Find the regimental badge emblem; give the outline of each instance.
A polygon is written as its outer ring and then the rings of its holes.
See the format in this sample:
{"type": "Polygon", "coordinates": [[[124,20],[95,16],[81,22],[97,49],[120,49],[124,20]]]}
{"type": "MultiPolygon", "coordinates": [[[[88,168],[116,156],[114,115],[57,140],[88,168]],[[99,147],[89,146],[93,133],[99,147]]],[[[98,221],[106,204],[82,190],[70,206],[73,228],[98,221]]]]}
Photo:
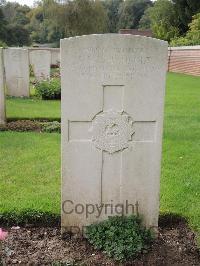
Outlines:
{"type": "Polygon", "coordinates": [[[116,112],[111,110],[111,111],[102,112],[95,117],[92,122],[92,129],[91,127],[92,135],[92,140],[97,148],[107,152],[112,153],[123,150],[123,149],[128,148],[129,144],[129,140],[130,142],[134,133],[134,123],[130,116],[127,114],[123,112],[116,112]]]}

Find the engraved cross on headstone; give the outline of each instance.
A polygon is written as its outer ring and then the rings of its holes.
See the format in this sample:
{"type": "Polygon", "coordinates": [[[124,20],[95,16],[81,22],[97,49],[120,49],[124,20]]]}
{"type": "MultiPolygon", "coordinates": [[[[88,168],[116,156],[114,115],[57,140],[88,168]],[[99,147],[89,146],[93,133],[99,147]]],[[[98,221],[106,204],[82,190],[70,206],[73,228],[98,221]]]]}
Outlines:
{"type": "Polygon", "coordinates": [[[94,116],[93,121],[69,121],[69,142],[93,142],[94,148],[99,150],[102,154],[101,188],[101,203],[110,203],[111,201],[116,204],[123,202],[122,195],[122,181],[123,153],[128,149],[134,149],[134,143],[139,142],[155,142],[155,133],[156,121],[135,121],[134,118],[129,116],[124,109],[124,99],[125,85],[102,85],[103,93],[103,102],[102,111],[94,116]],[[113,182],[113,176],[115,176],[115,182],[113,182]]]}

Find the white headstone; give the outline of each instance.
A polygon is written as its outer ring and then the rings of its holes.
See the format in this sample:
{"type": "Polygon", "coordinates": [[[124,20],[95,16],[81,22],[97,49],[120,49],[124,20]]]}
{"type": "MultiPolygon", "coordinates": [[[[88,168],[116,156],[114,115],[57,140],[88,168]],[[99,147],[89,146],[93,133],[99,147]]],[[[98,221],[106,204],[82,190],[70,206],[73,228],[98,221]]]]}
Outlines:
{"type": "Polygon", "coordinates": [[[58,65],[59,67],[60,63],[60,49],[58,48],[52,48],[51,51],[51,64],[54,65],[58,65]]]}
{"type": "Polygon", "coordinates": [[[4,124],[5,122],[5,88],[4,79],[5,81],[4,75],[4,71],[3,54],[3,48],[0,48],[0,124],[4,124]]]}
{"type": "Polygon", "coordinates": [[[7,93],[9,96],[22,97],[28,97],[30,96],[29,83],[29,64],[28,51],[27,49],[17,48],[9,48],[4,50],[4,59],[5,67],[6,79],[7,93]]]}
{"type": "Polygon", "coordinates": [[[35,76],[37,80],[45,80],[50,78],[50,74],[51,58],[51,52],[46,50],[33,50],[29,52],[30,62],[30,63],[33,67],[33,71],[35,76]]]}
{"type": "Polygon", "coordinates": [[[62,230],[70,230],[72,226],[81,227],[106,218],[111,215],[138,213],[143,216],[146,226],[151,227],[157,226],[159,210],[159,190],[161,157],[165,79],[167,67],[167,42],[140,36],[112,34],[94,35],[78,37],[61,40],[62,117],[62,230]]]}

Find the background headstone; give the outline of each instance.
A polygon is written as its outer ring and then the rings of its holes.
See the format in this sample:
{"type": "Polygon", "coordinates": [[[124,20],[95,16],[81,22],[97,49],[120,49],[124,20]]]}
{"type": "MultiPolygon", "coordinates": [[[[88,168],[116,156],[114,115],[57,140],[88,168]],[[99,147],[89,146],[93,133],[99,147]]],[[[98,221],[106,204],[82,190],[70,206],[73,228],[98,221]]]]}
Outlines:
{"type": "Polygon", "coordinates": [[[4,81],[5,81],[4,75],[4,71],[3,54],[3,48],[0,48],[0,124],[4,124],[5,122],[5,118],[6,120],[5,115],[5,85],[4,81]]]}
{"type": "Polygon", "coordinates": [[[104,35],[94,35],[78,37],[61,40],[62,119],[62,228],[68,230],[70,226],[81,227],[119,213],[129,214],[138,212],[143,216],[146,226],[151,227],[157,226],[159,210],[159,191],[161,156],[165,78],[167,67],[167,42],[145,37],[115,34],[108,34],[104,35]],[[100,216],[97,210],[97,206],[104,206],[100,216]],[[87,209],[93,213],[88,216],[87,209]]]}
{"type": "Polygon", "coordinates": [[[50,74],[51,58],[51,52],[46,50],[31,50],[29,54],[30,59],[30,63],[33,67],[33,71],[35,76],[37,80],[46,80],[50,78],[50,74]]]}
{"type": "Polygon", "coordinates": [[[49,51],[51,51],[51,63],[52,65],[56,65],[59,66],[60,64],[60,49],[58,48],[53,48],[49,51]]]}
{"type": "Polygon", "coordinates": [[[7,93],[9,96],[22,97],[29,97],[30,95],[29,82],[29,64],[28,51],[27,49],[17,48],[9,48],[4,50],[4,59],[5,67],[6,81],[7,93]]]}

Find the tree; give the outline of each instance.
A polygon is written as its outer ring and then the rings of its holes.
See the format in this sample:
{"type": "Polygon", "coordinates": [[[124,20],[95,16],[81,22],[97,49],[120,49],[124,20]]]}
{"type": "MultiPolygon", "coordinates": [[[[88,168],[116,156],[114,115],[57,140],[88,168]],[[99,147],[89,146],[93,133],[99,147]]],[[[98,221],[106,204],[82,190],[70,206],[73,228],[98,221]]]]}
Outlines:
{"type": "Polygon", "coordinates": [[[2,9],[6,20],[9,24],[24,25],[28,24],[29,23],[29,19],[28,19],[27,15],[30,11],[30,8],[27,6],[26,5],[22,6],[17,3],[6,2],[4,3],[6,4],[2,5],[2,9]]]}
{"type": "Polygon", "coordinates": [[[200,45],[200,13],[194,15],[192,21],[189,25],[189,30],[186,35],[185,37],[176,38],[172,40],[171,45],[174,46],[194,45],[200,45]]]}
{"type": "Polygon", "coordinates": [[[131,29],[138,28],[139,24],[139,22],[144,13],[144,12],[148,7],[152,6],[152,1],[150,0],[125,0],[121,6],[120,13],[119,25],[118,27],[122,29],[131,29]]]}
{"type": "MultiPolygon", "coordinates": [[[[5,40],[8,45],[18,46],[29,45],[30,43],[29,33],[27,29],[25,28],[28,23],[30,22],[28,17],[27,16],[28,12],[30,12],[30,8],[27,6],[22,6],[17,3],[12,3],[4,1],[0,2],[2,3],[1,7],[6,23],[6,28],[5,32],[6,32],[5,40]]],[[[3,30],[0,30],[1,34],[3,30]]]]}
{"type": "Polygon", "coordinates": [[[6,4],[6,0],[0,0],[0,6],[2,6],[6,4]]]}
{"type": "Polygon", "coordinates": [[[144,26],[144,20],[148,21],[149,18],[151,28],[155,37],[164,40],[169,41],[173,38],[177,37],[179,34],[179,27],[178,29],[179,21],[176,12],[174,8],[174,4],[169,0],[157,0],[154,5],[154,6],[147,9],[145,13],[140,22],[140,27],[144,26]],[[145,18],[143,17],[146,16],[145,18]]]}
{"type": "Polygon", "coordinates": [[[150,12],[149,13],[150,8],[147,8],[144,13],[139,22],[139,29],[144,29],[142,30],[146,29],[150,29],[151,27],[151,25],[150,12]]]}
{"type": "Polygon", "coordinates": [[[0,40],[5,42],[6,40],[6,25],[7,25],[3,12],[1,6],[0,8],[0,40]]]}
{"type": "Polygon", "coordinates": [[[103,33],[107,31],[108,18],[107,15],[106,11],[101,1],[95,0],[97,1],[85,0],[75,0],[73,1],[68,3],[67,5],[64,24],[65,26],[65,35],[66,37],[71,36],[82,35],[86,34],[99,33],[103,33]]]}
{"type": "Polygon", "coordinates": [[[30,45],[30,40],[29,33],[23,26],[19,25],[8,25],[7,30],[7,38],[6,43],[10,46],[19,46],[30,45]]]}
{"type": "Polygon", "coordinates": [[[33,42],[46,43],[47,41],[47,28],[46,30],[47,25],[45,25],[44,20],[44,14],[42,4],[39,5],[31,10],[28,14],[27,16],[28,16],[30,22],[26,27],[30,34],[30,37],[33,42]]]}
{"type": "Polygon", "coordinates": [[[119,14],[120,7],[123,2],[123,0],[108,0],[103,2],[104,5],[106,10],[107,10],[108,20],[108,30],[110,33],[114,33],[118,32],[119,14]]]}
{"type": "Polygon", "coordinates": [[[30,33],[31,39],[33,42],[42,43],[54,43],[55,46],[58,46],[60,39],[64,37],[63,30],[64,32],[64,15],[66,10],[66,6],[61,4],[57,3],[59,1],[49,0],[44,0],[46,1],[39,2],[37,6],[32,9],[28,14],[29,20],[30,18],[30,24],[26,26],[30,33]]]}
{"type": "Polygon", "coordinates": [[[172,0],[174,4],[174,7],[176,11],[177,15],[179,19],[179,25],[180,31],[181,33],[185,33],[188,29],[188,25],[191,21],[192,20],[192,16],[200,12],[200,1],[198,0],[172,0]]]}
{"type": "Polygon", "coordinates": [[[26,24],[30,23],[30,21],[28,17],[27,18],[27,14],[30,12],[30,8],[27,6],[21,6],[17,7],[16,11],[16,15],[13,22],[18,25],[28,25],[26,24]]]}
{"type": "Polygon", "coordinates": [[[101,1],[85,0],[81,0],[67,1],[61,4],[60,1],[52,0],[43,0],[33,9],[29,12],[28,16],[30,20],[30,23],[27,28],[31,34],[31,39],[36,42],[43,43],[49,42],[53,42],[58,44],[60,39],[66,37],[78,35],[97,33],[102,33],[107,31],[108,19],[107,15],[106,10],[101,1]]]}

